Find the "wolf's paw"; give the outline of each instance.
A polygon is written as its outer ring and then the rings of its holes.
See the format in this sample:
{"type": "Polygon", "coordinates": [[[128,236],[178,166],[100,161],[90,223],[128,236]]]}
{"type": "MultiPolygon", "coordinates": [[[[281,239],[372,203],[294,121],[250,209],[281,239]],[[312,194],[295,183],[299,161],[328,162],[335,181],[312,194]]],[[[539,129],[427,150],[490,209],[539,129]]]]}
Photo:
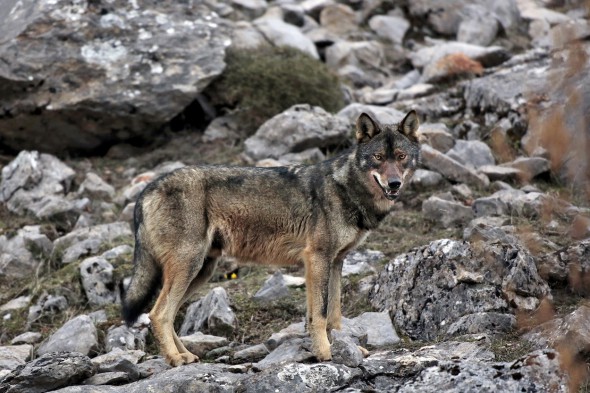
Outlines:
{"type": "Polygon", "coordinates": [[[176,367],[181,365],[193,363],[198,361],[199,359],[197,356],[191,353],[177,353],[179,354],[175,354],[166,356],[166,360],[168,364],[169,364],[173,367],[176,367]]]}
{"type": "Polygon", "coordinates": [[[325,344],[327,345],[322,345],[318,348],[314,348],[313,353],[320,362],[326,361],[330,361],[332,358],[331,350],[329,342],[325,344]]]}
{"type": "Polygon", "coordinates": [[[368,357],[370,354],[370,352],[365,348],[359,345],[357,345],[358,348],[361,352],[363,356],[364,357],[368,357]]]}

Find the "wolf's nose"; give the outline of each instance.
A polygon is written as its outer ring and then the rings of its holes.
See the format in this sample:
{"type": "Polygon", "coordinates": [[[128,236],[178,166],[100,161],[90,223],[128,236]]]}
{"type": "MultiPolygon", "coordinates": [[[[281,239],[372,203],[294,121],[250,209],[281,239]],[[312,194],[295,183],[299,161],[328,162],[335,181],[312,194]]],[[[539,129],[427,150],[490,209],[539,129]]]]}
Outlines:
{"type": "Polygon", "coordinates": [[[388,179],[388,184],[389,188],[395,191],[396,191],[400,188],[401,184],[401,181],[397,179],[393,178],[394,179],[388,179]]]}

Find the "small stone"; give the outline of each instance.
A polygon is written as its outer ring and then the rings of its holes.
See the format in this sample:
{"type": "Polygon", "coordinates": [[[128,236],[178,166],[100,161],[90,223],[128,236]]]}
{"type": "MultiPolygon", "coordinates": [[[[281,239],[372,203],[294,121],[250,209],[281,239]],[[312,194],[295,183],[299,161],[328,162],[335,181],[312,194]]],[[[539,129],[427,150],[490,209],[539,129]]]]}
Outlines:
{"type": "Polygon", "coordinates": [[[414,175],[410,181],[410,186],[414,189],[418,191],[425,191],[430,189],[434,189],[444,183],[445,181],[442,175],[436,172],[428,170],[421,169],[417,169],[414,174],[414,175]]]}
{"type": "Polygon", "coordinates": [[[283,278],[286,286],[289,287],[294,287],[296,288],[305,286],[306,281],[305,277],[301,277],[284,274],[283,273],[283,278]]]}
{"type": "Polygon", "coordinates": [[[91,319],[86,315],[81,315],[70,320],[48,338],[37,350],[37,355],[43,355],[52,352],[67,351],[74,352],[78,352],[84,355],[95,353],[98,346],[97,331],[95,326],[91,319]]]}
{"type": "Polygon", "coordinates": [[[28,344],[21,345],[0,346],[0,370],[14,370],[19,366],[24,364],[30,358],[32,354],[33,346],[28,344]]]}
{"type": "Polygon", "coordinates": [[[11,340],[11,344],[13,345],[26,344],[35,344],[41,341],[42,339],[42,334],[37,332],[25,332],[15,337],[11,340]]]}
{"type": "Polygon", "coordinates": [[[268,279],[267,279],[263,285],[256,293],[253,297],[253,299],[259,302],[268,302],[272,301],[288,296],[289,292],[284,280],[281,272],[278,270],[268,279]]]}
{"type": "Polygon", "coordinates": [[[294,323],[276,333],[273,333],[270,338],[266,342],[266,347],[270,350],[274,350],[284,342],[294,338],[302,338],[306,336],[305,327],[305,322],[297,322],[299,323],[294,323]]]}
{"type": "Polygon", "coordinates": [[[105,259],[101,257],[92,257],[84,260],[80,265],[80,272],[82,285],[89,303],[95,306],[101,306],[114,303],[118,300],[118,294],[113,277],[113,266],[105,259]]]}
{"type": "Polygon", "coordinates": [[[332,354],[332,360],[334,363],[343,364],[349,367],[357,367],[363,362],[363,354],[354,341],[347,335],[336,330],[331,330],[332,340],[331,350],[332,354]]]}
{"type": "Polygon", "coordinates": [[[217,348],[222,347],[228,344],[228,338],[209,335],[204,334],[200,332],[196,332],[192,334],[185,336],[181,336],[180,338],[182,342],[188,350],[199,357],[203,357],[210,351],[217,348]]]}
{"type": "Polygon", "coordinates": [[[427,219],[440,224],[442,227],[447,228],[463,225],[469,222],[474,216],[472,208],[457,202],[445,200],[435,196],[431,196],[422,203],[422,212],[427,219]]]}
{"type": "Polygon", "coordinates": [[[347,254],[343,261],[342,276],[345,277],[354,274],[360,274],[375,273],[376,271],[374,266],[386,257],[381,251],[367,250],[359,251],[355,250],[347,254]]]}
{"type": "Polygon", "coordinates": [[[129,375],[125,372],[106,372],[104,373],[96,374],[92,377],[88,378],[81,383],[84,385],[117,385],[124,384],[129,382],[129,375]]]}
{"type": "Polygon", "coordinates": [[[455,139],[449,131],[448,127],[441,123],[426,123],[424,124],[420,124],[420,134],[427,142],[431,146],[442,153],[445,153],[452,149],[455,144],[455,139]]]}
{"type": "Polygon", "coordinates": [[[263,344],[256,344],[258,345],[251,346],[241,350],[234,353],[233,357],[233,361],[238,363],[253,362],[259,361],[269,354],[268,348],[263,344]]]}
{"type": "Polygon", "coordinates": [[[25,308],[30,304],[31,298],[30,296],[21,296],[16,298],[9,301],[1,306],[0,307],[0,312],[16,310],[20,309],[25,308]]]}
{"type": "Polygon", "coordinates": [[[107,183],[99,176],[95,173],[91,172],[87,172],[85,179],[81,184],[77,194],[84,195],[89,197],[107,200],[111,200],[115,196],[115,191],[114,187],[107,183]]]}
{"type": "Polygon", "coordinates": [[[350,320],[352,323],[367,335],[367,339],[366,344],[371,347],[377,347],[395,344],[401,341],[394,328],[388,312],[366,312],[350,320]]]}
{"type": "Polygon", "coordinates": [[[187,336],[196,332],[207,331],[215,335],[230,335],[233,331],[235,327],[236,319],[235,315],[231,309],[226,291],[221,287],[216,287],[209,292],[205,297],[198,301],[193,303],[188,307],[183,324],[182,324],[179,332],[181,336],[187,336]]]}
{"type": "Polygon", "coordinates": [[[401,44],[407,31],[410,27],[410,23],[404,18],[398,16],[384,15],[375,15],[369,21],[369,26],[378,36],[386,39],[395,44],[401,44]]]}
{"type": "Polygon", "coordinates": [[[476,169],[485,165],[495,165],[495,161],[491,149],[484,143],[480,141],[469,141],[457,140],[453,148],[446,152],[447,156],[448,156],[465,165],[473,169],[476,169]]]}

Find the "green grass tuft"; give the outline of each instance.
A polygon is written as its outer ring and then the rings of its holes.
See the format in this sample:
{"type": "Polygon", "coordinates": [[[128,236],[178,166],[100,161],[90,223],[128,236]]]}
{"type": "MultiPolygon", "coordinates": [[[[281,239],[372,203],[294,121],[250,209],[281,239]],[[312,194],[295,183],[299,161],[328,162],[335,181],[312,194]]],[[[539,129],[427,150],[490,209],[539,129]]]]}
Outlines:
{"type": "Polygon", "coordinates": [[[262,123],[296,104],[306,103],[315,106],[319,106],[329,112],[335,112],[344,106],[343,96],[337,76],[331,72],[325,64],[296,49],[288,47],[272,47],[263,46],[253,49],[236,49],[228,51],[226,58],[227,66],[221,78],[213,84],[212,89],[215,101],[222,106],[235,107],[235,113],[244,133],[248,135],[253,134],[262,123]]]}

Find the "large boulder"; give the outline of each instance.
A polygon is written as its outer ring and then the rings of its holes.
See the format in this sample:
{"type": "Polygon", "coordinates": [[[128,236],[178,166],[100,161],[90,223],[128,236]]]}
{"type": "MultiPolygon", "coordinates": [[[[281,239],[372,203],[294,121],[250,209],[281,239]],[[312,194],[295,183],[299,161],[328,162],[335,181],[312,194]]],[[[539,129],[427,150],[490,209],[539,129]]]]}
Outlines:
{"type": "Polygon", "coordinates": [[[47,236],[41,232],[41,226],[25,226],[17,231],[16,235],[10,238],[4,235],[0,235],[0,277],[4,276],[8,277],[19,278],[27,277],[34,273],[44,258],[48,257],[52,253],[53,245],[47,236]]]}
{"type": "MultiPolygon", "coordinates": [[[[66,199],[65,195],[69,192],[75,173],[71,168],[54,156],[47,154],[41,154],[36,151],[23,151],[19,153],[17,157],[2,169],[2,179],[0,183],[0,199],[11,212],[19,214],[32,214],[39,219],[54,218],[68,218],[74,222],[78,215],[75,204],[71,201],[66,199]]],[[[0,118],[0,138],[7,128],[1,125],[4,118],[0,118]]]]}
{"type": "Polygon", "coordinates": [[[37,351],[38,355],[41,355],[53,352],[67,351],[72,352],[78,352],[85,355],[96,353],[98,345],[98,339],[96,327],[90,317],[86,315],[81,315],[68,321],[42,344],[37,351]]]}
{"type": "Polygon", "coordinates": [[[257,131],[254,135],[245,141],[245,153],[256,160],[267,158],[278,158],[282,155],[291,152],[299,152],[312,147],[325,147],[346,144],[350,139],[352,127],[341,117],[330,114],[320,107],[313,107],[307,104],[303,104],[294,106],[266,121],[257,131]]]}
{"type": "Polygon", "coordinates": [[[0,3],[0,111],[6,115],[0,117],[0,136],[5,144],[14,149],[42,148],[50,152],[62,152],[66,149],[90,150],[120,140],[124,140],[148,133],[181,112],[223,69],[225,48],[229,43],[229,36],[221,19],[202,2],[155,2],[146,0],[82,1],[7,0],[0,3]]]}
{"type": "Polygon", "coordinates": [[[380,310],[388,310],[397,329],[414,339],[432,340],[440,336],[469,332],[473,333],[474,320],[481,321],[480,332],[499,330],[508,330],[513,327],[513,319],[499,314],[512,314],[517,309],[531,311],[539,305],[542,298],[551,296],[549,287],[538,274],[533,257],[523,248],[517,245],[477,242],[472,245],[465,242],[442,239],[401,255],[390,262],[380,274],[370,294],[372,306],[380,310]],[[471,316],[461,320],[462,327],[455,323],[465,316],[471,316]]]}

